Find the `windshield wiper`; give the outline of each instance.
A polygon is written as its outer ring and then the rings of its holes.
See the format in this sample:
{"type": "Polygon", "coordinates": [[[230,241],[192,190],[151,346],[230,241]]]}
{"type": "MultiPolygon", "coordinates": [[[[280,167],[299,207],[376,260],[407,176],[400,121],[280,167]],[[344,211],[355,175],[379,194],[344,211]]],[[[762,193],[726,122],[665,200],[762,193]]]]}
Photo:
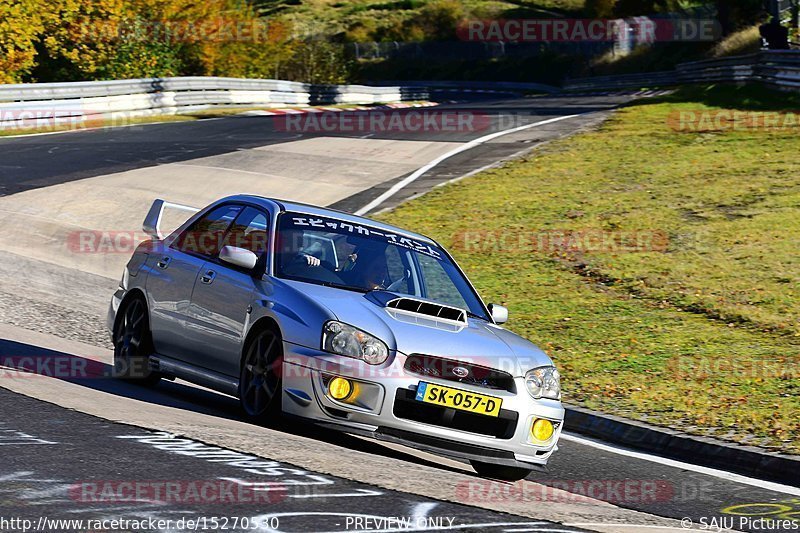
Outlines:
{"type": "Polygon", "coordinates": [[[358,287],[340,284],[333,282],[317,281],[315,280],[310,283],[314,283],[329,287],[357,292],[365,294],[375,289],[367,289],[362,287],[358,287]]]}
{"type": "Polygon", "coordinates": [[[479,319],[485,321],[487,321],[488,320],[484,317],[476,314],[470,311],[466,310],[465,311],[468,317],[479,319]]]}

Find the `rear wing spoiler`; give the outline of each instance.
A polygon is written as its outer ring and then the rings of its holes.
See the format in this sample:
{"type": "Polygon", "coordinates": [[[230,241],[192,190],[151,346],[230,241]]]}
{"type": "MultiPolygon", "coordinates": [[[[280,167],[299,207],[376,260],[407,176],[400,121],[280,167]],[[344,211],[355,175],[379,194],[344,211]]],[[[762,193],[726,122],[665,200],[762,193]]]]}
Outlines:
{"type": "Polygon", "coordinates": [[[161,220],[165,208],[170,208],[191,213],[197,213],[200,209],[170,202],[160,199],[156,199],[153,203],[143,222],[143,232],[157,240],[164,239],[160,227],[161,220]]]}

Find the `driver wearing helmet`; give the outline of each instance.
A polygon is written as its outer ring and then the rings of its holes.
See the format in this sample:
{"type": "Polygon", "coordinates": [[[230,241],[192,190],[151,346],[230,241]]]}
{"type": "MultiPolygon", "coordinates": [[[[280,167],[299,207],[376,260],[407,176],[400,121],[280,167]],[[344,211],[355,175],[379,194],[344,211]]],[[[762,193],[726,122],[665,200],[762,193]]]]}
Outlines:
{"type": "Polygon", "coordinates": [[[385,246],[373,247],[366,248],[363,246],[356,249],[354,253],[349,256],[343,270],[345,272],[349,272],[348,279],[349,283],[355,286],[370,290],[381,289],[385,289],[387,281],[387,265],[385,251],[385,246]]]}

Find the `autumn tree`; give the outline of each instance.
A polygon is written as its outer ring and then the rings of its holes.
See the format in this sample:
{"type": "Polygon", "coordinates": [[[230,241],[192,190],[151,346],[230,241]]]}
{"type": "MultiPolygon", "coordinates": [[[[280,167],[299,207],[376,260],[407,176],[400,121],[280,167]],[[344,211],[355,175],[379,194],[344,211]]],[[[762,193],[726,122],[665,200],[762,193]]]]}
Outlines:
{"type": "Polygon", "coordinates": [[[90,79],[98,77],[115,53],[119,33],[125,22],[124,16],[125,10],[123,0],[50,0],[47,4],[44,29],[41,40],[41,55],[38,60],[43,63],[51,63],[58,66],[50,70],[58,77],[64,79],[90,79]]]}
{"type": "Polygon", "coordinates": [[[282,77],[319,80],[326,83],[344,79],[348,75],[340,46],[316,40],[303,40],[294,35],[291,24],[280,16],[260,17],[257,9],[245,0],[0,0],[0,82],[37,81],[59,81],[200,75],[247,77],[282,77]]]}
{"type": "Polygon", "coordinates": [[[18,82],[33,69],[36,63],[36,45],[44,29],[43,10],[45,6],[43,0],[0,0],[0,83],[11,83],[18,82]]]}

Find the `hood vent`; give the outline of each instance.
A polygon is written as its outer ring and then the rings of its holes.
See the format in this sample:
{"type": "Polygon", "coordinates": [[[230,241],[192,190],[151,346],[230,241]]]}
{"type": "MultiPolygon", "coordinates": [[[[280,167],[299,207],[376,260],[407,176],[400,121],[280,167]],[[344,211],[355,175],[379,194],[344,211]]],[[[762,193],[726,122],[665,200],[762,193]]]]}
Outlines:
{"type": "Polygon", "coordinates": [[[462,325],[467,325],[467,313],[461,309],[430,302],[408,298],[398,298],[388,302],[385,306],[403,314],[420,315],[433,318],[439,321],[445,321],[462,325]]]}

